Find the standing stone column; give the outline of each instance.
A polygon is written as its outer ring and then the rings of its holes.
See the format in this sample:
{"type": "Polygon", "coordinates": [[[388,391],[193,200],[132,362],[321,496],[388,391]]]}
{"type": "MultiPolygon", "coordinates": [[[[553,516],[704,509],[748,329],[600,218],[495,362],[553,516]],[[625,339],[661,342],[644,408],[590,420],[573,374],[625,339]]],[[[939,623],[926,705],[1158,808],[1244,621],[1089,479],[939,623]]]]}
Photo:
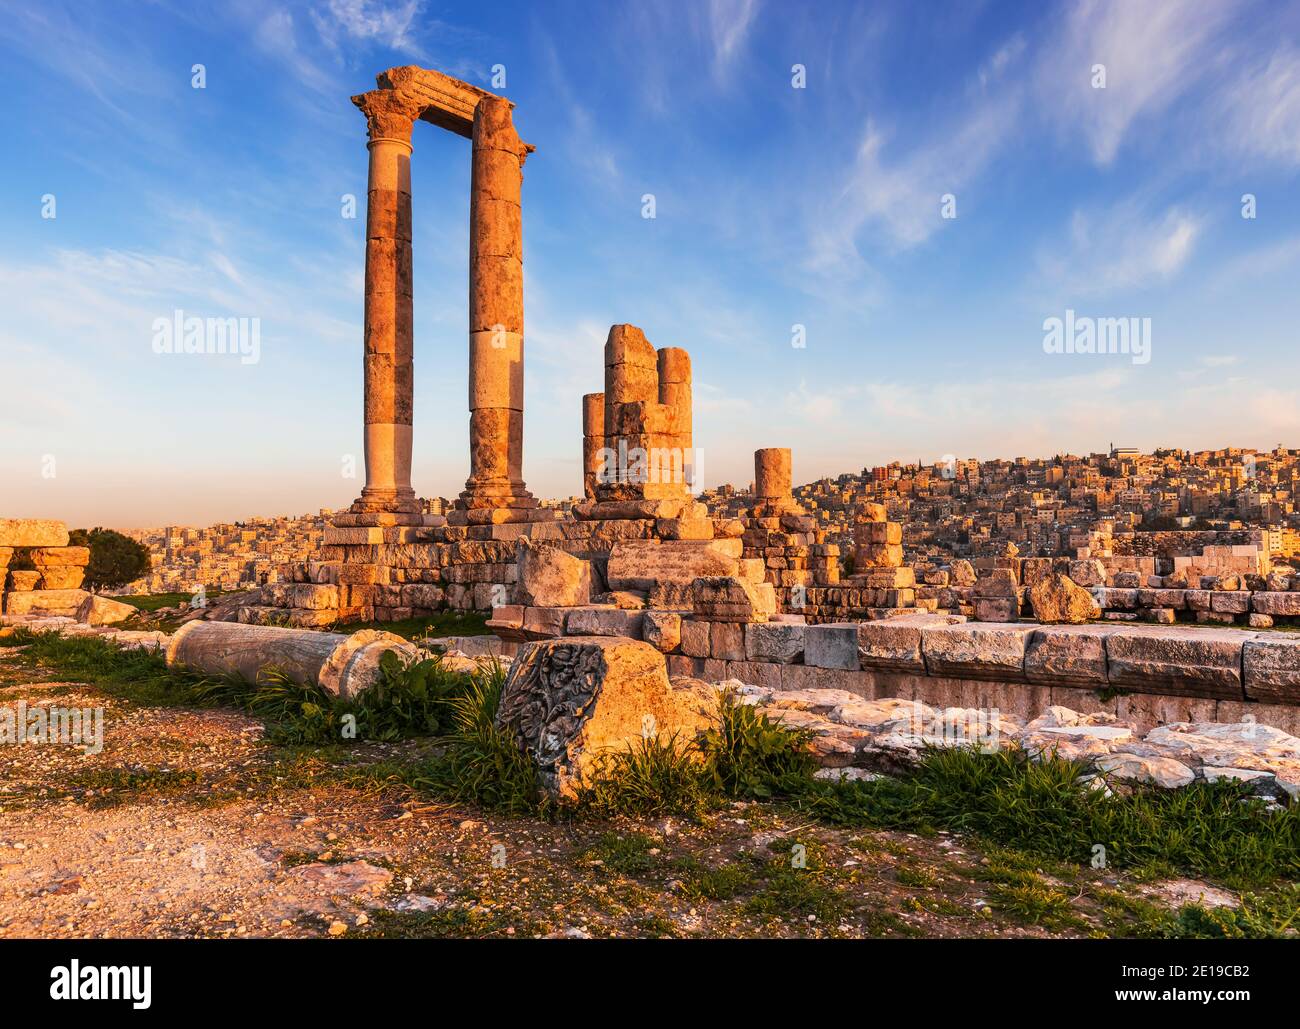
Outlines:
{"type": "Polygon", "coordinates": [[[755,451],[755,482],[754,495],[757,500],[769,502],[788,498],[792,498],[792,454],[790,448],[763,448],[755,451]]]}
{"type": "Polygon", "coordinates": [[[525,487],[522,475],[523,414],[523,287],[521,199],[522,167],[528,150],[513,127],[510,101],[491,96],[482,98],[475,109],[472,136],[472,168],[470,224],[469,339],[470,476],[458,502],[460,508],[533,508],[538,503],[525,487]]]}
{"type": "Polygon", "coordinates": [[[390,90],[376,90],[351,98],[367,118],[369,159],[364,319],[364,437],[366,481],[360,497],[352,506],[352,511],[418,513],[419,504],[411,485],[413,392],[413,324],[410,169],[412,127],[420,108],[405,97],[390,90]]]}
{"type": "Polygon", "coordinates": [[[601,451],[605,446],[605,396],[602,392],[583,395],[582,411],[583,415],[583,485],[585,497],[590,500],[595,498],[595,490],[602,466],[601,451]]]}
{"type": "Polygon", "coordinates": [[[659,389],[659,402],[667,409],[673,448],[680,450],[685,486],[694,488],[695,464],[693,449],[692,399],[692,374],[689,354],[684,348],[666,347],[657,350],[659,389]]]}

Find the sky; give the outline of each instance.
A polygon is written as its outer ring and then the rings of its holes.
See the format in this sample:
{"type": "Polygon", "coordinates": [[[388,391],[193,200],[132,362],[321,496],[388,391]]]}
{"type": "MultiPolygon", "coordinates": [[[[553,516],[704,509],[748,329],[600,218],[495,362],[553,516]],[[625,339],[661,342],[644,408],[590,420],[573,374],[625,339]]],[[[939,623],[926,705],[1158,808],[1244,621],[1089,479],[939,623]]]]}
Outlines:
{"type": "MultiPolygon", "coordinates": [[[[326,2],[0,2],[0,122],[0,515],[123,527],[194,524],[346,506],[360,491],[366,122],[349,101],[386,68],[409,63],[437,69],[512,98],[520,136],[537,147],[523,170],[526,384],[524,475],[535,495],[561,497],[581,492],[581,394],[603,388],[602,345],[611,323],[640,325],[654,345],[686,347],[694,362],[695,444],[704,484],[751,482],[755,448],[791,446],[796,484],[889,462],[1093,453],[1113,444],[1142,447],[1300,446],[1294,388],[1300,355],[1300,4],[1261,0],[879,3],[718,0],[545,3],[330,0],[326,2]],[[156,352],[155,322],[184,315],[259,319],[258,357],[156,352]],[[1138,319],[1130,353],[1057,352],[1046,328],[1073,319],[1138,319]]],[[[469,142],[423,122],[413,133],[415,364],[414,487],[421,496],[456,496],[468,475],[467,332],[469,142]]]]}

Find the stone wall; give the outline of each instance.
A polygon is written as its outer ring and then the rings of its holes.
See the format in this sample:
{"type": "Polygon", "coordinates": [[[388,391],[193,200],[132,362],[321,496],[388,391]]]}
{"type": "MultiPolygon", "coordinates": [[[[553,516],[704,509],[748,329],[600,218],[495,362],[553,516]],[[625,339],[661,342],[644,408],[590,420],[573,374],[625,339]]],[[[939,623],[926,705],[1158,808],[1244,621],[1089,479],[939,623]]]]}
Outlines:
{"type": "Polygon", "coordinates": [[[36,519],[0,519],[0,592],[3,596],[3,610],[6,615],[19,616],[47,614],[52,615],[75,616],[90,595],[81,588],[90,556],[89,548],[69,546],[69,535],[65,522],[36,519]],[[33,569],[9,569],[16,551],[24,551],[30,558],[33,569]]]}

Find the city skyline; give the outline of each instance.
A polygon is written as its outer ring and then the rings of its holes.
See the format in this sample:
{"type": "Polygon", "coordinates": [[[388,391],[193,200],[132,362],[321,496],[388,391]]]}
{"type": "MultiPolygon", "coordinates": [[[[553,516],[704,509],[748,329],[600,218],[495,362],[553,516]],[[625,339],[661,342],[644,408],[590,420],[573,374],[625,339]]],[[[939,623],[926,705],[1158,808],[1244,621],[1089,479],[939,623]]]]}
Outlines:
{"type": "MultiPolygon", "coordinates": [[[[524,477],[539,497],[581,493],[581,393],[600,389],[603,336],[613,322],[640,324],[654,345],[688,347],[695,363],[695,442],[704,454],[704,485],[749,482],[755,448],[788,442],[797,483],[891,462],[1096,452],[1109,440],[1143,449],[1269,448],[1292,440],[1297,418],[1285,381],[1293,363],[1300,206],[1292,203],[1300,162],[1299,12],[1259,3],[1171,3],[1149,18],[1117,3],[951,7],[938,20],[900,5],[837,5],[820,18],[748,0],[610,15],[574,4],[540,18],[513,4],[470,15],[430,3],[204,8],[14,7],[0,32],[14,152],[4,168],[4,350],[14,383],[0,412],[7,511],[89,525],[202,524],[347,505],[359,490],[365,123],[347,98],[373,86],[373,69],[410,63],[439,68],[512,98],[520,134],[536,146],[523,185],[528,378],[524,477]],[[175,314],[260,320],[258,357],[158,353],[153,327],[175,314]],[[1048,353],[1047,321],[1151,319],[1145,354],[1048,353]]],[[[468,154],[463,142],[418,125],[414,140],[415,488],[423,496],[455,496],[469,471],[465,396],[468,154]]]]}

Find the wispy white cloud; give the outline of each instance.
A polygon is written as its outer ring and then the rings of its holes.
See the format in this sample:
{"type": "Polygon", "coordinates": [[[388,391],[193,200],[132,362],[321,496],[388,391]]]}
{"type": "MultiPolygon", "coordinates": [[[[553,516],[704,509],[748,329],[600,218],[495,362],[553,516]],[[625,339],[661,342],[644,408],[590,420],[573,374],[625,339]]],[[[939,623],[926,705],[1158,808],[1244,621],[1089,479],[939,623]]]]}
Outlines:
{"type": "Polygon", "coordinates": [[[1014,127],[1021,99],[1016,91],[1007,91],[975,102],[913,144],[894,151],[884,129],[870,120],[863,131],[854,164],[838,191],[813,216],[807,269],[815,273],[856,276],[862,273],[865,264],[858,248],[862,235],[893,250],[906,250],[924,243],[943,226],[942,207],[944,194],[954,194],[960,215],[963,190],[979,176],[1006,143],[1014,127]]]}
{"type": "Polygon", "coordinates": [[[1223,137],[1231,141],[1242,154],[1264,157],[1291,167],[1300,167],[1300,50],[1290,44],[1283,44],[1276,51],[1244,68],[1239,78],[1223,91],[1218,111],[1223,129],[1223,137]]]}
{"type": "Polygon", "coordinates": [[[1073,212],[1066,233],[1044,245],[1038,255],[1038,274],[1047,288],[1067,296],[1093,296],[1140,288],[1171,280],[1190,259],[1206,223],[1203,216],[1175,206],[1153,214],[1133,199],[1105,209],[1073,212]]]}
{"type": "Polygon", "coordinates": [[[759,8],[759,0],[709,0],[707,13],[709,32],[713,47],[713,68],[715,77],[722,77],[741,52],[752,27],[759,8]]]}
{"type": "Polygon", "coordinates": [[[372,41],[417,58],[425,57],[424,50],[413,37],[413,24],[423,8],[422,0],[403,0],[391,4],[376,0],[328,0],[325,4],[312,10],[311,17],[324,42],[336,49],[350,41],[372,41]]]}
{"type": "Polygon", "coordinates": [[[1125,0],[1078,0],[1065,16],[1054,35],[1042,42],[1035,90],[1062,133],[1081,134],[1094,160],[1100,165],[1111,165],[1133,127],[1161,114],[1215,68],[1221,30],[1240,12],[1242,0],[1164,0],[1158,4],[1125,0]],[[1094,66],[1104,66],[1105,88],[1094,87],[1094,66]]]}

